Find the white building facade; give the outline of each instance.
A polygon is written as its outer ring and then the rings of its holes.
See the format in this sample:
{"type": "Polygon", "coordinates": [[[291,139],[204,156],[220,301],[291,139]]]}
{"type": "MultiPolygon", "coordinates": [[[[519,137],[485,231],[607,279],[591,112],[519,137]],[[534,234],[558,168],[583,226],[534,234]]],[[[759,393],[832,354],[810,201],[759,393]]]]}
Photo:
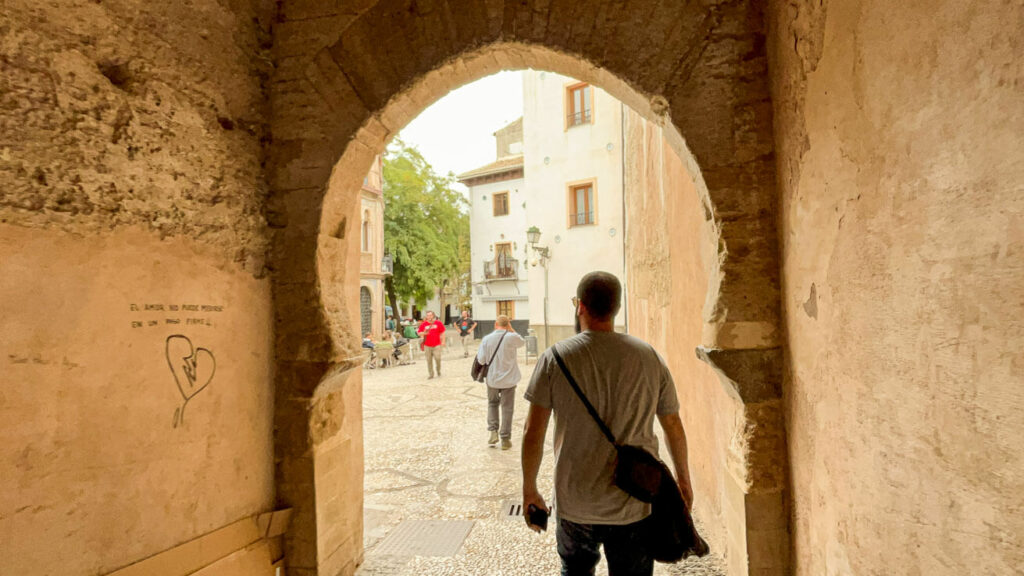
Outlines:
{"type": "MultiPolygon", "coordinates": [[[[531,252],[529,272],[529,317],[542,349],[547,346],[546,332],[554,343],[574,335],[574,311],[570,302],[579,281],[587,272],[601,270],[615,274],[625,286],[624,270],[623,149],[623,104],[602,90],[558,74],[528,70],[523,73],[524,93],[523,141],[527,228],[536,227],[542,233],[538,245],[549,248],[546,269],[537,253],[531,252]],[[547,286],[546,331],[545,326],[545,282],[547,286]]],[[[617,319],[618,329],[625,330],[625,302],[617,319]]]]}
{"type": "Polygon", "coordinates": [[[530,325],[529,285],[526,258],[527,199],[524,185],[523,162],[522,118],[495,132],[497,161],[460,175],[458,180],[469,188],[472,269],[472,314],[478,325],[476,336],[481,337],[493,330],[493,321],[501,314],[509,316],[518,332],[525,333],[530,325]]]}
{"type": "MultiPolygon", "coordinates": [[[[620,102],[602,90],[559,74],[529,70],[523,72],[524,117],[497,132],[497,161],[459,176],[460,181],[470,188],[473,313],[486,334],[491,328],[491,322],[499,314],[509,314],[520,333],[532,328],[540,348],[574,335],[574,312],[571,301],[579,280],[588,272],[600,270],[615,274],[624,283],[623,137],[624,108],[620,102]],[[527,231],[534,228],[540,232],[538,246],[547,249],[547,259],[529,246],[527,231]]],[[[617,329],[626,330],[625,302],[617,320],[617,329]]]]}

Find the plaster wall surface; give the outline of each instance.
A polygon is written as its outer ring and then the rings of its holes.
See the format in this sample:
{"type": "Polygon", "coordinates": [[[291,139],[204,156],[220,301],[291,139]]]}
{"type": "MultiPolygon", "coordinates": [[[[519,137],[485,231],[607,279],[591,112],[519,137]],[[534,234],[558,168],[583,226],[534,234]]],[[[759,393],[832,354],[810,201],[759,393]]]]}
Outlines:
{"type": "Polygon", "coordinates": [[[145,230],[129,229],[89,238],[57,230],[33,230],[4,223],[0,229],[0,359],[0,469],[0,535],[9,571],[25,574],[89,575],[109,572],[273,506],[271,318],[268,281],[255,279],[217,254],[213,248],[182,239],[161,240],[145,230]]]}
{"type": "Polygon", "coordinates": [[[629,332],[654,346],[670,366],[676,385],[689,447],[689,460],[695,495],[694,511],[708,532],[704,535],[714,550],[724,553],[732,574],[745,573],[743,505],[732,501],[730,462],[733,436],[742,432],[743,406],[728,395],[713,370],[693,353],[701,343],[703,321],[702,315],[707,289],[707,258],[715,256],[702,234],[704,217],[694,184],[694,178],[678,155],[666,144],[660,127],[627,110],[625,176],[627,233],[626,237],[629,332]]]}
{"type": "MultiPolygon", "coordinates": [[[[580,82],[567,76],[547,71],[526,70],[523,74],[524,116],[523,120],[524,168],[527,202],[527,225],[539,227],[542,234],[539,244],[550,248],[551,258],[548,268],[548,325],[568,328],[551,334],[554,341],[573,334],[574,311],[570,301],[582,276],[591,271],[604,270],[622,278],[623,258],[622,103],[597,86],[591,87],[593,100],[593,122],[567,127],[566,89],[580,82]],[[587,183],[593,186],[595,223],[570,226],[569,186],[587,183]]],[[[537,333],[541,350],[551,343],[544,342],[544,268],[530,266],[529,318],[537,333]]]]}
{"type": "Polygon", "coordinates": [[[1024,145],[1024,42],[1024,7],[1018,2],[953,1],[903,2],[861,0],[848,2],[773,2],[770,44],[780,185],[785,315],[789,354],[786,402],[792,471],[795,570],[798,575],[899,574],[913,575],[1018,574],[1024,564],[1020,535],[1024,533],[1024,386],[1024,145]]]}
{"type": "Polygon", "coordinates": [[[469,187],[470,205],[471,262],[473,289],[473,319],[494,321],[497,316],[497,301],[502,300],[514,301],[516,319],[530,319],[530,308],[528,303],[529,289],[526,228],[527,200],[523,177],[508,180],[479,184],[469,187]],[[512,258],[517,260],[517,281],[499,280],[485,282],[484,263],[495,259],[495,246],[499,243],[509,243],[512,248],[512,258]],[[507,191],[509,200],[509,214],[501,216],[493,216],[493,194],[507,191]]]}
{"type": "Polygon", "coordinates": [[[264,89],[273,5],[268,2],[202,0],[184,3],[7,0],[0,15],[0,326],[0,533],[8,572],[88,575],[106,573],[273,506],[271,294],[265,266],[269,239],[263,214],[266,189],[260,143],[266,137],[264,89]]]}

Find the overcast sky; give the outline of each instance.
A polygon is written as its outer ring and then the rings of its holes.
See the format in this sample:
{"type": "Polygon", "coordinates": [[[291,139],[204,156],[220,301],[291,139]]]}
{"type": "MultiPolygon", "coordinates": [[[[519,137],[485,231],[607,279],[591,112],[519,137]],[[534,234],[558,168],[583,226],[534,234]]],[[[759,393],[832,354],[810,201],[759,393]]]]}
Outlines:
{"type": "Polygon", "coordinates": [[[458,174],[495,161],[495,144],[493,132],[522,116],[523,104],[521,71],[504,71],[469,84],[451,92],[426,109],[398,134],[407,143],[415,145],[438,174],[446,174],[450,171],[458,174]]]}

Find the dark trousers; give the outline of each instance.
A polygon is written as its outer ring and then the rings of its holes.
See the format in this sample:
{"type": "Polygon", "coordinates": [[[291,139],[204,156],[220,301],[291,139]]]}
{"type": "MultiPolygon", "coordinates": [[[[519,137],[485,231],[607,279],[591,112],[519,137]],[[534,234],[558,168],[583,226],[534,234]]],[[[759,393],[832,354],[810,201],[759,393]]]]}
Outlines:
{"type": "Polygon", "coordinates": [[[592,576],[600,559],[600,548],[603,544],[609,570],[609,576],[649,576],[653,574],[653,559],[644,548],[645,534],[647,519],[626,525],[579,524],[559,518],[556,535],[557,547],[562,563],[562,576],[592,576]]]}

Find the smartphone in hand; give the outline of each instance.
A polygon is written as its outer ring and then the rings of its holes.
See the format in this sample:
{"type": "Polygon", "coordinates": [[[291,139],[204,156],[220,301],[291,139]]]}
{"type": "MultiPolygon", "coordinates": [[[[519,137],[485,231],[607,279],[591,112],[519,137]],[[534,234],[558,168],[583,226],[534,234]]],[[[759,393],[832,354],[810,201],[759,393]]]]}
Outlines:
{"type": "Polygon", "coordinates": [[[539,527],[542,531],[546,531],[548,522],[548,511],[537,507],[536,505],[530,504],[527,511],[528,517],[528,524],[539,527]]]}

